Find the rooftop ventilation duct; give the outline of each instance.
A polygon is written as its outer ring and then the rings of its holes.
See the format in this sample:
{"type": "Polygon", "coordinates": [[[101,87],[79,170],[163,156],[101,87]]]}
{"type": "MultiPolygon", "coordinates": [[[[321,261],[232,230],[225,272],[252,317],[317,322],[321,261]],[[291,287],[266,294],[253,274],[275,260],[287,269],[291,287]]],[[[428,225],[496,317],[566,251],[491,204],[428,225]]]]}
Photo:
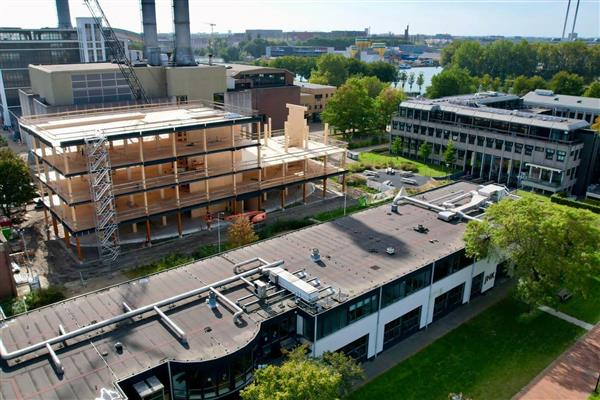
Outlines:
{"type": "Polygon", "coordinates": [[[173,0],[173,7],[175,31],[175,64],[178,66],[191,66],[196,64],[192,54],[191,43],[189,9],[189,4],[188,0],[173,0]]]}
{"type": "Polygon", "coordinates": [[[58,20],[58,28],[68,29],[72,28],[70,13],[69,4],[68,0],[56,0],[56,5],[58,20]]]}
{"type": "Polygon", "coordinates": [[[155,0],[141,0],[142,13],[143,29],[144,51],[144,55],[149,65],[157,66],[161,64],[161,60],[160,49],[158,45],[157,30],[156,17],[155,0]]]}

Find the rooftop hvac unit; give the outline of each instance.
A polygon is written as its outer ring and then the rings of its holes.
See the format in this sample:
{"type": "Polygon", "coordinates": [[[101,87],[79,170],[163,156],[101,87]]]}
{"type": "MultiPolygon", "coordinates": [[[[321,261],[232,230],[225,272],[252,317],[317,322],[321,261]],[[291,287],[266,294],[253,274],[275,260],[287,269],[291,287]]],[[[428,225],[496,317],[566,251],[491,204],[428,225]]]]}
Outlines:
{"type": "Polygon", "coordinates": [[[313,248],[312,250],[311,248],[311,252],[310,256],[312,261],[314,262],[318,262],[321,260],[320,255],[320,253],[318,249],[317,248],[313,248]]]}
{"type": "Polygon", "coordinates": [[[141,400],[165,400],[164,385],[154,376],[150,376],[150,377],[137,383],[132,386],[136,392],[141,400]]]}
{"type": "Polygon", "coordinates": [[[269,278],[272,282],[289,291],[299,298],[307,302],[312,303],[316,302],[319,297],[319,289],[318,289],[301,279],[297,276],[287,271],[280,267],[269,269],[269,278]]]}
{"type": "Polygon", "coordinates": [[[266,282],[259,280],[257,280],[253,282],[255,286],[256,294],[258,298],[262,299],[266,298],[267,294],[267,290],[268,286],[266,282]]]}

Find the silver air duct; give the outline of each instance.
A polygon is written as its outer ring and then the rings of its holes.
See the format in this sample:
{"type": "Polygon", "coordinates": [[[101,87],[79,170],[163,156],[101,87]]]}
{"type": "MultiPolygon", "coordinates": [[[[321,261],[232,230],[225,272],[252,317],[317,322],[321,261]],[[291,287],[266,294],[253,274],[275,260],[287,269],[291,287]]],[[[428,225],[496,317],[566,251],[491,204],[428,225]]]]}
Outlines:
{"type": "Polygon", "coordinates": [[[158,43],[157,32],[156,17],[155,0],[141,0],[142,13],[144,48],[144,55],[149,65],[157,66],[161,65],[160,50],[158,43]]]}
{"type": "Polygon", "coordinates": [[[175,27],[175,64],[178,66],[185,66],[196,65],[195,61],[192,54],[191,43],[189,9],[189,4],[188,0],[173,0],[174,23],[175,27]]]}
{"type": "Polygon", "coordinates": [[[56,5],[58,20],[58,28],[68,29],[72,28],[70,13],[69,4],[68,0],[56,0],[56,5]]]}

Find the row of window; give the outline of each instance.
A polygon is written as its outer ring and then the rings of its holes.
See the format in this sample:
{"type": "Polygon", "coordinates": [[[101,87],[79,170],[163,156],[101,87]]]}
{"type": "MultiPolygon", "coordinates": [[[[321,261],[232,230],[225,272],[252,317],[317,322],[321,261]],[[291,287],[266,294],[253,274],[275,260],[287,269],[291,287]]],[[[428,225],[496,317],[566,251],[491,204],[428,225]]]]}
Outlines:
{"type": "MultiPolygon", "coordinates": [[[[523,147],[525,150],[524,155],[532,155],[534,149],[539,152],[546,152],[546,159],[564,162],[566,158],[566,151],[558,150],[536,146],[519,144],[515,142],[470,134],[455,132],[438,128],[427,127],[394,121],[398,131],[404,131],[439,138],[443,138],[447,140],[452,140],[459,143],[467,143],[492,149],[501,150],[508,152],[513,152],[519,154],[523,153],[523,147]]],[[[576,160],[581,157],[579,150],[572,150],[573,159],[576,160]]]]}
{"type": "Polygon", "coordinates": [[[318,316],[317,331],[317,340],[341,329],[348,325],[361,319],[377,311],[379,298],[378,293],[374,293],[363,296],[348,303],[335,308],[325,313],[318,316]]]}
{"type": "Polygon", "coordinates": [[[456,114],[452,112],[437,110],[430,111],[419,110],[403,107],[399,107],[399,117],[406,118],[427,122],[441,123],[449,125],[463,126],[469,129],[474,129],[490,131],[494,131],[503,134],[512,134],[532,136],[556,140],[573,140],[574,136],[574,131],[566,131],[510,122],[506,121],[456,114]]]}

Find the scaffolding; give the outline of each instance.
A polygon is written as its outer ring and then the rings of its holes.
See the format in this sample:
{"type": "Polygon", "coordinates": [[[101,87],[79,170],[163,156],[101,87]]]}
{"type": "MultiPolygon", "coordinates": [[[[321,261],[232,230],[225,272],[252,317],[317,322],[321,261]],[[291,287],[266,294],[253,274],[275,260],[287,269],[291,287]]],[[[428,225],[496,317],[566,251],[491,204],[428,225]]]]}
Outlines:
{"type": "Polygon", "coordinates": [[[85,138],[87,161],[91,198],[94,205],[95,231],[97,236],[98,251],[100,260],[104,263],[110,263],[116,260],[119,255],[119,246],[118,227],[112,180],[110,160],[109,154],[106,143],[106,139],[102,134],[98,133],[93,137],[85,138]]]}

